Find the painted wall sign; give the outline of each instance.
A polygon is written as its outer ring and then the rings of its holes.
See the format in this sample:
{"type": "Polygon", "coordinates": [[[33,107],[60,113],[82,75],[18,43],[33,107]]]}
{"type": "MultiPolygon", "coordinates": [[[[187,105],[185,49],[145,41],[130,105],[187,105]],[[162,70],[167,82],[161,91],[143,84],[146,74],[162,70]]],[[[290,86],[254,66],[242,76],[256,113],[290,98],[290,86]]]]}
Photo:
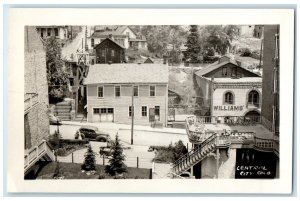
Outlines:
{"type": "Polygon", "coordinates": [[[227,105],[223,105],[221,106],[214,106],[214,110],[217,111],[242,111],[244,107],[245,106],[239,106],[227,105]]]}

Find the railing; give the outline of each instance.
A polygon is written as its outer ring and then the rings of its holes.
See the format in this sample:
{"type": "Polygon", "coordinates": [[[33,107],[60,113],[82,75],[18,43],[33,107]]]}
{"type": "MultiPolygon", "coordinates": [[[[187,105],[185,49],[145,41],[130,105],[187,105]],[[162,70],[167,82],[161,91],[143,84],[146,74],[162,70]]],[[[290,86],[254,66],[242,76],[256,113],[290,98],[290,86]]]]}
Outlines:
{"type": "Polygon", "coordinates": [[[225,124],[233,126],[238,125],[250,126],[258,124],[261,124],[261,116],[189,116],[191,117],[187,117],[186,122],[189,126],[194,125],[197,127],[197,124],[217,124],[215,123],[225,124]]]}
{"type": "Polygon", "coordinates": [[[206,157],[208,153],[212,151],[215,147],[216,146],[216,142],[217,134],[213,134],[202,143],[201,146],[193,149],[189,152],[173,163],[172,172],[176,173],[174,174],[179,174],[179,173],[184,171],[190,168],[190,166],[198,162],[206,157]]]}
{"type": "Polygon", "coordinates": [[[30,96],[24,100],[24,111],[26,112],[36,105],[37,104],[39,103],[38,96],[38,94],[25,94],[30,96]]]}
{"type": "MultiPolygon", "coordinates": [[[[275,142],[277,140],[271,139],[266,139],[255,137],[254,140],[254,144],[253,148],[258,150],[265,151],[273,152],[275,148],[275,142]]],[[[278,147],[276,147],[276,148],[279,152],[279,143],[277,144],[276,142],[277,145],[276,146],[278,145],[278,147]]]]}
{"type": "Polygon", "coordinates": [[[43,140],[39,145],[34,147],[26,154],[25,153],[24,160],[25,164],[24,165],[24,170],[25,172],[42,157],[43,157],[46,153],[50,160],[54,161],[55,159],[54,155],[52,151],[46,141],[47,140],[43,140]]]}

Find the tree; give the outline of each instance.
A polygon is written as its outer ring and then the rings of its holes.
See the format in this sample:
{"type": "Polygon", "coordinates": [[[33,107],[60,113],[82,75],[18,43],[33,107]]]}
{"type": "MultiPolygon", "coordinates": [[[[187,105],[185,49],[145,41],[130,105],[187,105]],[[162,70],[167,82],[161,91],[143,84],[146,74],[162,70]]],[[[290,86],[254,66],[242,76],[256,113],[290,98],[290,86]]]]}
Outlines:
{"type": "Polygon", "coordinates": [[[198,29],[197,25],[191,25],[190,28],[190,32],[187,38],[187,44],[186,42],[187,50],[186,54],[187,56],[187,61],[188,59],[190,63],[199,63],[200,61],[200,59],[199,58],[201,49],[199,41],[199,36],[198,29]]]}
{"type": "Polygon", "coordinates": [[[95,170],[95,155],[91,147],[91,145],[89,145],[88,148],[87,153],[86,151],[84,158],[85,156],[84,163],[82,165],[82,169],[86,171],[91,171],[95,170]]]}
{"type": "Polygon", "coordinates": [[[112,157],[109,161],[109,165],[106,166],[106,172],[113,176],[117,174],[116,173],[120,174],[127,171],[127,168],[123,161],[125,160],[125,155],[123,154],[123,150],[118,137],[118,133],[115,138],[115,140],[112,144],[112,157]]]}
{"type": "Polygon", "coordinates": [[[63,61],[61,57],[61,46],[58,42],[55,37],[51,37],[46,40],[46,59],[47,73],[47,77],[49,88],[49,96],[50,102],[55,99],[62,99],[64,96],[63,85],[64,87],[67,83],[67,78],[68,74],[67,73],[63,68],[63,61]]]}

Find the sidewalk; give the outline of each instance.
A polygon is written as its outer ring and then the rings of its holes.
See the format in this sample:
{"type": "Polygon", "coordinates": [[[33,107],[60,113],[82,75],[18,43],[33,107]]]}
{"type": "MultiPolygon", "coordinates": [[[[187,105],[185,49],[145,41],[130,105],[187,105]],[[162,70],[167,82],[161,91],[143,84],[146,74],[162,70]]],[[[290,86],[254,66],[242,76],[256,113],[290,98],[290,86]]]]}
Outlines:
{"type": "MultiPolygon", "coordinates": [[[[83,126],[85,125],[94,126],[100,129],[109,129],[114,130],[112,129],[119,130],[131,130],[131,125],[124,124],[110,123],[93,123],[85,122],[67,121],[62,121],[62,124],[65,125],[83,126]]],[[[186,131],[185,129],[171,128],[165,128],[167,127],[161,128],[153,128],[149,126],[134,125],[134,131],[154,132],[173,134],[175,134],[186,135],[186,131]]]]}

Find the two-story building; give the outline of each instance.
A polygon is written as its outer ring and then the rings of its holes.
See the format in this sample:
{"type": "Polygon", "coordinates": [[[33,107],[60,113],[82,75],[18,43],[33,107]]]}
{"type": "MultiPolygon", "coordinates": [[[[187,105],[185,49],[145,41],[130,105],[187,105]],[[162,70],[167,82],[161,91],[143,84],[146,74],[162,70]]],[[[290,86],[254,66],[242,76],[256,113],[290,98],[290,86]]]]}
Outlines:
{"type": "Polygon", "coordinates": [[[217,62],[195,73],[195,78],[198,85],[197,96],[198,103],[202,109],[202,115],[213,116],[259,116],[261,109],[261,100],[262,78],[258,75],[246,69],[239,66],[233,61],[231,61],[229,57],[224,56],[217,62]]]}
{"type": "Polygon", "coordinates": [[[88,75],[84,82],[87,88],[87,122],[110,122],[130,124],[132,120],[132,115],[134,115],[134,124],[143,125],[150,125],[154,122],[167,126],[168,96],[168,67],[164,65],[148,64],[97,64],[90,66],[88,75]]]}
{"type": "Polygon", "coordinates": [[[62,25],[60,26],[37,26],[37,31],[39,36],[44,40],[51,37],[55,37],[58,42],[63,46],[64,46],[65,42],[68,38],[68,37],[72,37],[69,35],[68,26],[64,26],[62,25]]]}
{"type": "Polygon", "coordinates": [[[112,27],[104,26],[96,26],[94,27],[100,27],[94,31],[90,37],[88,37],[88,43],[89,49],[93,49],[96,45],[100,43],[104,40],[109,37],[114,41],[120,45],[127,49],[129,48],[146,49],[147,49],[147,41],[145,37],[136,33],[128,26],[110,26],[112,27]]]}

